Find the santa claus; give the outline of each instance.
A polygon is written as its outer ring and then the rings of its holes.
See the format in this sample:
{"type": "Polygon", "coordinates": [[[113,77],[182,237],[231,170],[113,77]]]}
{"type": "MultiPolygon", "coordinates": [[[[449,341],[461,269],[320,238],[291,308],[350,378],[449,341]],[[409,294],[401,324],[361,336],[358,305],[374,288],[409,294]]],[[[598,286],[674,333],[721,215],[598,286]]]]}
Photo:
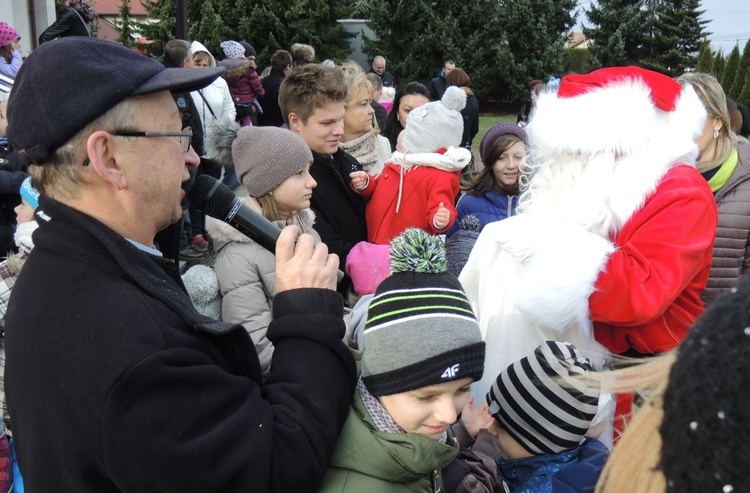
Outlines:
{"type": "Polygon", "coordinates": [[[633,356],[661,353],[677,345],[703,310],[700,294],[708,278],[718,214],[711,191],[694,166],[698,150],[694,139],[700,135],[706,113],[694,90],[658,73],[634,67],[616,67],[563,78],[557,93],[541,93],[527,130],[529,146],[517,216],[485,226],[460,277],[479,320],[487,344],[485,376],[473,392],[482,397],[500,371],[547,339],[571,341],[589,358],[602,366],[611,353],[633,356]]]}

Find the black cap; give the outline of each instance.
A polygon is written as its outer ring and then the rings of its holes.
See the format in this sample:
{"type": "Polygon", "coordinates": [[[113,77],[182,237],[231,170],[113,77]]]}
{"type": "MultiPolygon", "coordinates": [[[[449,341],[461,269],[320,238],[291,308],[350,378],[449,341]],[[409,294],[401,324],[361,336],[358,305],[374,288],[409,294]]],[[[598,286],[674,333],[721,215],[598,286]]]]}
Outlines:
{"type": "Polygon", "coordinates": [[[244,52],[245,57],[252,56],[256,56],[256,51],[253,46],[249,43],[245,41],[238,42],[242,45],[245,50],[245,54],[244,52]]]}
{"type": "Polygon", "coordinates": [[[8,104],[8,141],[15,150],[27,155],[33,162],[42,161],[91,122],[128,97],[149,94],[167,90],[174,92],[187,92],[205,87],[223,72],[224,68],[167,68],[159,62],[113,42],[85,37],[68,37],[45,43],[33,52],[25,61],[18,72],[8,104]]]}

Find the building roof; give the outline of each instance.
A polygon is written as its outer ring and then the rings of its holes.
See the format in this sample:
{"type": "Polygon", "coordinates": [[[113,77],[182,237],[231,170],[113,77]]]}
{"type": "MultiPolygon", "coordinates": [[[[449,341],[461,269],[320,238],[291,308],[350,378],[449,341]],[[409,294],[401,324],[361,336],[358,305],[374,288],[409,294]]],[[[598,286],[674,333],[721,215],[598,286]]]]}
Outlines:
{"type": "Polygon", "coordinates": [[[582,32],[570,32],[567,36],[566,48],[588,48],[590,43],[590,42],[582,32]]]}
{"type": "MultiPolygon", "coordinates": [[[[101,16],[119,16],[119,10],[122,4],[122,0],[99,0],[93,7],[96,12],[101,16]]],[[[146,16],[147,13],[140,0],[130,0],[131,15],[136,16],[146,16]]]]}

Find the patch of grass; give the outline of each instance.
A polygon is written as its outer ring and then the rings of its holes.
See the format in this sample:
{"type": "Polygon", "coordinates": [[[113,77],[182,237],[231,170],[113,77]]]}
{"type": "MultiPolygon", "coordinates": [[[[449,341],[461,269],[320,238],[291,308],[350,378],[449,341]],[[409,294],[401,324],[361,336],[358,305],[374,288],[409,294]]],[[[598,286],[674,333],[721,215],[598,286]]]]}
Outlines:
{"type": "Polygon", "coordinates": [[[517,119],[517,115],[513,114],[480,114],[479,121],[479,131],[473,142],[473,146],[478,146],[488,129],[500,122],[515,123],[517,119]]]}

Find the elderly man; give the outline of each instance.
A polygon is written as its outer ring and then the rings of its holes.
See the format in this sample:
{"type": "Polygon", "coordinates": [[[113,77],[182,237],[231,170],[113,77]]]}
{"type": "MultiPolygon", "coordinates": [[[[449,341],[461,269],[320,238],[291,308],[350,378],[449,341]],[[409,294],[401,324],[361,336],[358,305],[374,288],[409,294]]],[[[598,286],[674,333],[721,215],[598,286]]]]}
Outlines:
{"type": "Polygon", "coordinates": [[[377,74],[380,78],[382,82],[383,87],[396,87],[396,80],[392,73],[386,71],[386,59],[382,56],[378,55],[373,58],[371,72],[377,74]]]}
{"type": "Polygon", "coordinates": [[[243,327],[203,317],[194,309],[175,274],[175,258],[162,257],[154,245],[155,235],[180,218],[181,183],[188,179],[188,168],[199,164],[170,92],[196,91],[218,77],[220,68],[171,69],[118,45],[97,39],[71,38],[46,44],[31,54],[20,71],[9,106],[9,141],[36,164],[29,169],[41,193],[35,247],[13,291],[6,321],[6,386],[20,466],[29,491],[82,492],[146,491],[199,492],[236,491],[315,491],[320,483],[346,415],[356,378],[354,359],[341,340],[344,334],[341,296],[334,291],[338,259],[306,234],[295,243],[296,228],[287,228],[278,239],[274,317],[267,336],[276,346],[270,375],[264,383],[253,344],[243,327]]]}

